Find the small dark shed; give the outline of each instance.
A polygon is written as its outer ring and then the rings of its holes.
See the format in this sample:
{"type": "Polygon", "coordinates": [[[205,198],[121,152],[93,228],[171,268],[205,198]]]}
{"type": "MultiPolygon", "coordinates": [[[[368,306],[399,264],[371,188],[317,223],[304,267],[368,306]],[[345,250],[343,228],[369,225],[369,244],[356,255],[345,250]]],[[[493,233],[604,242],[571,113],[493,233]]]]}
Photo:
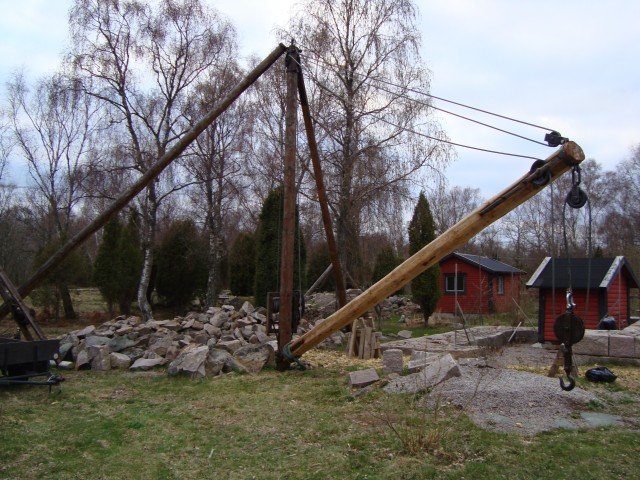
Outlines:
{"type": "Polygon", "coordinates": [[[477,314],[487,314],[508,312],[514,307],[512,298],[519,302],[521,276],[525,272],[507,264],[491,258],[475,255],[455,252],[440,260],[440,271],[442,295],[437,304],[437,310],[444,313],[456,313],[456,301],[464,313],[477,314]]]}
{"type": "Polygon", "coordinates": [[[573,292],[573,300],[576,305],[574,312],[585,322],[585,328],[595,329],[602,318],[609,315],[614,317],[619,328],[627,327],[630,316],[630,290],[638,287],[638,280],[625,257],[620,256],[613,258],[591,258],[554,259],[546,257],[527,283],[526,288],[539,288],[538,338],[540,342],[557,340],[553,331],[554,320],[566,310],[566,289],[571,285],[573,292]]]}

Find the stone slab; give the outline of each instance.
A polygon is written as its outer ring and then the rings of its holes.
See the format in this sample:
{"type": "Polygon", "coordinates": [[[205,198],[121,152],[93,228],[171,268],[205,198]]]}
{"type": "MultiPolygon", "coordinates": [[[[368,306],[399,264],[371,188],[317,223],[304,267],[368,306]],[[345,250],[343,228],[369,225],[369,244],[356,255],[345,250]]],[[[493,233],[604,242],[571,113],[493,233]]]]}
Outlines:
{"type": "Polygon", "coordinates": [[[356,371],[349,373],[349,386],[353,388],[362,388],[372,384],[380,380],[380,378],[374,368],[369,369],[356,371]]]}
{"type": "Polygon", "coordinates": [[[446,354],[439,357],[422,371],[392,380],[383,389],[389,393],[416,393],[428,390],[450,378],[460,376],[461,372],[457,363],[450,354],[446,354]]]}
{"type": "Polygon", "coordinates": [[[574,354],[583,355],[608,356],[609,352],[609,332],[607,331],[587,330],[583,339],[572,347],[573,352],[574,354]]]}
{"type": "Polygon", "coordinates": [[[397,335],[400,338],[407,339],[412,338],[412,336],[413,332],[409,330],[402,330],[398,332],[397,335]]]}
{"type": "Polygon", "coordinates": [[[402,350],[398,349],[389,349],[383,352],[383,374],[398,373],[402,374],[404,366],[403,359],[403,354],[402,350]]]}
{"type": "Polygon", "coordinates": [[[635,348],[635,340],[636,340],[633,336],[614,334],[609,335],[609,356],[618,357],[629,357],[631,358],[636,357],[635,348]]]}

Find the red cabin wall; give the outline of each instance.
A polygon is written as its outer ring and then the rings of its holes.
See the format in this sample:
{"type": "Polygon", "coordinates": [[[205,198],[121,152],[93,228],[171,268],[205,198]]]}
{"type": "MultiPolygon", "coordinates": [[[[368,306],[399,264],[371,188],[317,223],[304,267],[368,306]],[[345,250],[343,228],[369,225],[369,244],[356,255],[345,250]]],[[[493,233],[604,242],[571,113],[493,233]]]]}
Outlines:
{"type": "MultiPolygon", "coordinates": [[[[603,315],[600,304],[600,298],[604,295],[606,307],[604,307],[604,313],[608,313],[618,321],[619,329],[628,326],[629,317],[629,287],[626,275],[619,272],[610,283],[606,291],[601,293],[601,288],[591,289],[589,293],[589,307],[585,310],[586,298],[586,290],[576,290],[573,295],[576,305],[575,312],[584,322],[586,329],[596,329],[599,322],[603,315]]],[[[565,293],[563,289],[556,289],[555,312],[553,312],[551,289],[544,289],[540,291],[544,296],[544,341],[557,341],[553,328],[555,318],[566,311],[565,293]]]]}
{"type": "Polygon", "coordinates": [[[619,272],[610,283],[607,293],[607,312],[619,322],[619,328],[625,328],[628,324],[628,314],[629,310],[628,305],[629,301],[627,276],[619,272]]]}
{"type": "Polygon", "coordinates": [[[514,274],[512,279],[511,274],[502,274],[504,278],[504,294],[498,295],[498,285],[497,274],[492,275],[492,292],[489,291],[490,274],[479,267],[456,258],[450,258],[440,264],[440,286],[442,295],[437,304],[437,310],[444,313],[455,313],[455,304],[456,298],[464,313],[473,314],[490,314],[489,307],[489,296],[492,295],[494,302],[494,313],[499,313],[511,311],[513,306],[511,298],[519,299],[521,276],[514,274]],[[466,288],[464,293],[455,294],[446,292],[445,276],[456,272],[457,263],[457,272],[466,274],[466,288]]]}

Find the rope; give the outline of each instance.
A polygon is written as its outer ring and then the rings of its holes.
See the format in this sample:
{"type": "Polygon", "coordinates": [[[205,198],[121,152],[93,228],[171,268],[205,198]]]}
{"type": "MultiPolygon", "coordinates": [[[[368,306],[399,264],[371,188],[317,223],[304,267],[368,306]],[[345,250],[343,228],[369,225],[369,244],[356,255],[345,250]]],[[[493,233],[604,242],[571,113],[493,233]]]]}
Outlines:
{"type": "MultiPolygon", "coordinates": [[[[506,134],[546,147],[551,147],[547,143],[541,142],[531,138],[485,123],[480,121],[436,106],[427,102],[421,101],[399,92],[395,92],[376,85],[371,85],[375,88],[400,97],[413,102],[433,109],[480,125],[506,134]]],[[[404,89],[409,89],[405,87],[404,89]]]]}
{"type": "MultiPolygon", "coordinates": [[[[436,137],[402,126],[373,114],[371,115],[377,120],[408,132],[425,138],[463,148],[501,155],[536,160],[543,160],[542,158],[488,149],[451,141],[436,137]]],[[[321,88],[329,93],[334,94],[334,92],[319,79],[308,69],[306,70],[314,82],[321,88]]],[[[547,146],[547,145],[525,137],[479,122],[475,122],[510,134],[547,146]]],[[[422,103],[409,97],[404,97],[407,99],[415,102],[422,103]]],[[[302,69],[303,65],[296,61],[302,69]]],[[[412,91],[412,89],[408,89],[407,90],[412,91]]]]}
{"type": "MultiPolygon", "coordinates": [[[[550,128],[504,115],[493,112],[466,104],[440,97],[417,89],[399,85],[384,79],[373,77],[367,77],[363,74],[354,71],[352,74],[363,77],[385,84],[427,97],[451,104],[490,115],[507,120],[547,131],[554,131],[555,129],[550,128]]],[[[330,64],[318,58],[313,58],[307,57],[310,61],[322,64],[330,68],[335,72],[338,67],[330,64]]]]}
{"type": "Polygon", "coordinates": [[[551,259],[552,275],[552,315],[555,316],[557,312],[556,307],[555,282],[556,277],[555,272],[555,259],[556,255],[555,234],[555,217],[554,208],[555,202],[554,189],[554,185],[552,182],[550,185],[551,199],[551,217],[552,251],[551,259]]]}

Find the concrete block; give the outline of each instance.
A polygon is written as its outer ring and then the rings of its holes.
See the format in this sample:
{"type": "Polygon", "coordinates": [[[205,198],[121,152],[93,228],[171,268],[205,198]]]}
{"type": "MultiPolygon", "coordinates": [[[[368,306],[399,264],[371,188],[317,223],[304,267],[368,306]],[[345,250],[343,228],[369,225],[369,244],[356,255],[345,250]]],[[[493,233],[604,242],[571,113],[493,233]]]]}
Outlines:
{"type": "Polygon", "coordinates": [[[587,330],[583,339],[572,347],[574,353],[580,355],[608,356],[609,352],[609,332],[607,331],[587,330]]]}
{"type": "Polygon", "coordinates": [[[353,388],[362,388],[374,383],[380,380],[379,376],[374,368],[369,369],[356,371],[349,373],[349,386],[353,388]]]}
{"type": "Polygon", "coordinates": [[[402,350],[398,349],[390,349],[383,352],[383,374],[398,373],[402,373],[404,368],[403,359],[403,354],[402,350]]]}
{"type": "Polygon", "coordinates": [[[609,356],[614,357],[635,357],[635,338],[631,336],[618,334],[611,334],[609,337],[609,356]]]}

